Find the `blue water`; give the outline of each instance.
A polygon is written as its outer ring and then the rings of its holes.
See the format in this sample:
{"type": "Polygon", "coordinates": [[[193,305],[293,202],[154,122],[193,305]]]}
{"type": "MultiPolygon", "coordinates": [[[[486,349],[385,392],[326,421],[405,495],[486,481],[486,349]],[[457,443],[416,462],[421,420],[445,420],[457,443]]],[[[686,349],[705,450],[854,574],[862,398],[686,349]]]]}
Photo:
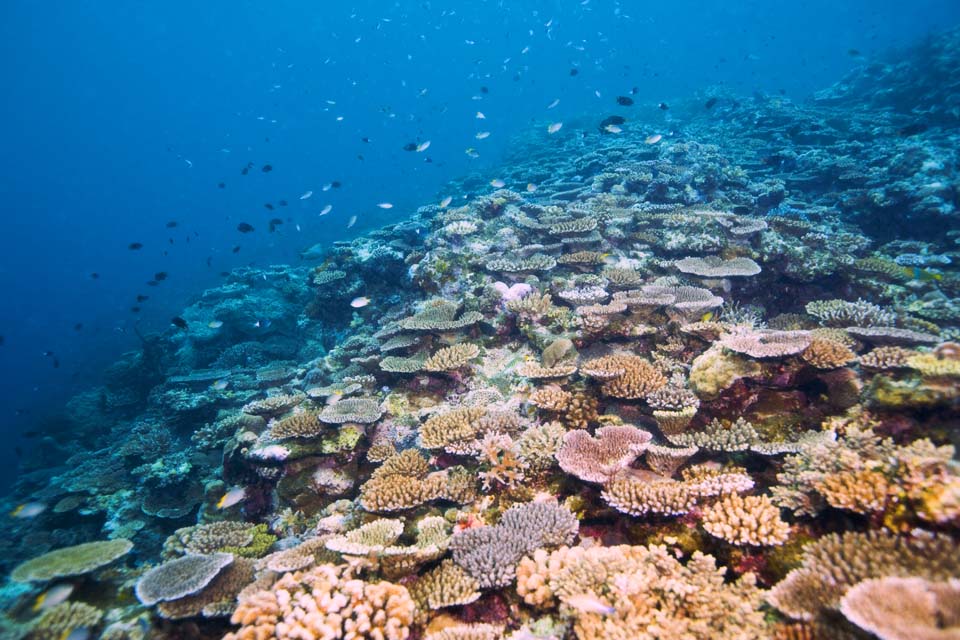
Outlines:
{"type": "Polygon", "coordinates": [[[92,384],[106,365],[139,344],[132,327],[161,332],[187,302],[233,267],[295,261],[304,247],[351,237],[443,197],[446,181],[476,170],[492,176],[512,137],[539,123],[613,111],[614,96],[629,93],[644,108],[721,85],[745,96],[758,91],[801,100],[880,52],[960,21],[960,3],[944,1],[675,2],[552,1],[307,2],[31,2],[7,0],[0,12],[0,141],[0,197],[4,220],[0,237],[0,380],[0,417],[8,444],[1,452],[4,483],[14,476],[21,431],[34,429],[73,393],[92,384]],[[424,153],[403,151],[404,144],[432,141],[424,153]],[[150,295],[139,314],[130,313],[137,294],[150,295]],[[155,287],[144,284],[162,270],[170,277],[155,287]],[[266,228],[274,216],[285,222],[272,234],[266,228]],[[251,223],[257,231],[240,235],[239,222],[251,223]],[[324,192],[321,186],[334,180],[343,187],[324,192]],[[476,160],[463,152],[471,146],[481,154],[476,160]],[[317,215],[328,203],[334,207],[325,218],[317,215]],[[374,206],[381,201],[396,205],[388,211],[374,206]]]}

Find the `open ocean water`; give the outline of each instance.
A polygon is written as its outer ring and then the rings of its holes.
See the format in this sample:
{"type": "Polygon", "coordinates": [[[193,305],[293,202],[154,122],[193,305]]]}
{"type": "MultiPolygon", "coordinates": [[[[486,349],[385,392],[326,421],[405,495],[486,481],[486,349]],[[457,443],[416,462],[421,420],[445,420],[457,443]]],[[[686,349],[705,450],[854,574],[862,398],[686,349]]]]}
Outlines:
{"type": "Polygon", "coordinates": [[[356,2],[38,3],[9,0],[1,11],[0,303],[0,638],[39,640],[258,639],[482,640],[952,638],[960,632],[960,210],[960,5],[949,2],[633,2],[609,0],[356,2]]]}

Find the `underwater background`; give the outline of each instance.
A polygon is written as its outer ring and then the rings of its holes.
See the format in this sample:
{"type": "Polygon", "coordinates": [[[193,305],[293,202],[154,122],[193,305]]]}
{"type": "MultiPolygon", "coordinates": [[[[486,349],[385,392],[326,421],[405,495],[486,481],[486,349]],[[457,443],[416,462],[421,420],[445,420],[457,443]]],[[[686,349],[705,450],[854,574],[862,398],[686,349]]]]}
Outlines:
{"type": "Polygon", "coordinates": [[[501,2],[468,2],[6,3],[1,15],[0,192],[0,375],[2,534],[1,638],[557,638],[914,638],[918,629],[956,633],[960,483],[954,449],[960,423],[960,177],[960,6],[950,2],[501,2]],[[915,619],[882,605],[913,597],[915,619]],[[335,612],[320,593],[350,600],[335,612]]]}

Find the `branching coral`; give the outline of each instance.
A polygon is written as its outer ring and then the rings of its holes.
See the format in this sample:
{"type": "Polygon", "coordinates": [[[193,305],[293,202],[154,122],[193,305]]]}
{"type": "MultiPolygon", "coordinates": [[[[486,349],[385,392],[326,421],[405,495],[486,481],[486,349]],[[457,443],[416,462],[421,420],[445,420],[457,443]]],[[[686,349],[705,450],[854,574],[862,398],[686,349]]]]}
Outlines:
{"type": "Polygon", "coordinates": [[[581,372],[589,376],[602,381],[601,390],[605,395],[626,399],[641,399],[667,385],[667,380],[663,373],[647,360],[635,355],[624,354],[618,355],[606,356],[586,362],[581,367],[581,372]]]}
{"type": "Polygon", "coordinates": [[[271,437],[275,439],[302,438],[309,438],[314,437],[322,433],[324,426],[320,421],[318,412],[307,410],[303,411],[296,411],[292,414],[283,418],[270,421],[270,429],[271,437]]]}
{"type": "Polygon", "coordinates": [[[677,515],[691,511],[702,499],[727,493],[751,490],[754,485],[752,478],[741,470],[716,471],[706,467],[691,467],[681,471],[682,479],[678,482],[651,472],[626,470],[616,475],[605,485],[602,496],[606,502],[619,511],[635,516],[643,516],[648,514],[677,515]]]}
{"type": "Polygon", "coordinates": [[[409,509],[430,501],[443,498],[456,502],[470,502],[474,496],[474,489],[472,477],[461,469],[453,468],[430,473],[427,461],[415,450],[406,450],[388,459],[375,471],[371,477],[361,488],[360,503],[363,508],[372,512],[388,512],[409,509]]]}
{"type": "Polygon", "coordinates": [[[480,350],[477,345],[469,343],[462,343],[440,349],[425,360],[421,368],[426,371],[439,372],[451,371],[462,368],[479,355],[480,350]]]}
{"type": "Polygon", "coordinates": [[[789,526],[780,517],[779,509],[765,496],[750,496],[742,497],[734,492],[725,496],[703,510],[702,525],[707,532],[735,545],[747,545],[758,546],[779,545],[786,541],[789,535],[789,526]]]}
{"type": "Polygon", "coordinates": [[[813,338],[810,343],[800,354],[803,360],[820,369],[833,369],[847,365],[856,358],[856,354],[846,346],[835,341],[821,338],[813,338]]]}
{"type": "Polygon", "coordinates": [[[242,626],[238,631],[226,635],[223,640],[281,640],[287,638],[325,638],[331,640],[407,640],[414,619],[415,603],[405,587],[387,582],[369,583],[353,577],[342,567],[321,565],[311,570],[285,574],[270,588],[243,593],[231,621],[242,626]]]}
{"type": "Polygon", "coordinates": [[[576,637],[580,640],[654,640],[662,638],[686,638],[704,640],[715,638],[751,638],[768,637],[761,607],[763,592],[756,586],[753,574],[746,574],[736,581],[728,583],[724,579],[725,569],[717,567],[713,557],[696,552],[685,565],[664,547],[615,546],[562,548],[550,553],[540,550],[520,562],[517,569],[518,592],[528,604],[543,608],[559,604],[561,612],[573,617],[576,637]]]}

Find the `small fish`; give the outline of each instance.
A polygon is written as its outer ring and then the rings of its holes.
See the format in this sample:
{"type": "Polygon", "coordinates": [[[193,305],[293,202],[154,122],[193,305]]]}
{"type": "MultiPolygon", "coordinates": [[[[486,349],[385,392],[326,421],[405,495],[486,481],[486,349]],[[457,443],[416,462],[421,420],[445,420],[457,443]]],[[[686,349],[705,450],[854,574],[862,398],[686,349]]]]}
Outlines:
{"type": "Polygon", "coordinates": [[[477,111],[476,114],[476,119],[486,119],[486,115],[479,111],[477,111]]]}
{"type": "Polygon", "coordinates": [[[465,153],[468,157],[476,159],[475,158],[480,158],[480,154],[474,148],[470,147],[465,150],[465,153]]]}
{"type": "Polygon", "coordinates": [[[416,146],[416,152],[422,152],[427,150],[431,145],[431,141],[428,140],[421,143],[416,146]]]}
{"type": "Polygon", "coordinates": [[[329,191],[332,187],[332,183],[327,183],[322,186],[322,191],[325,191],[323,192],[329,191]]]}
{"type": "Polygon", "coordinates": [[[615,613],[616,609],[592,594],[578,594],[565,599],[566,603],[572,607],[582,612],[605,615],[610,615],[615,613]]]}
{"type": "Polygon", "coordinates": [[[482,132],[478,132],[474,137],[478,140],[482,140],[488,138],[491,134],[490,132],[486,131],[482,132]]]}
{"type": "Polygon", "coordinates": [[[404,151],[413,152],[417,150],[418,144],[415,142],[411,142],[404,145],[403,148],[404,151]]]}
{"type": "Polygon", "coordinates": [[[328,214],[332,211],[333,207],[331,204],[328,204],[319,212],[318,216],[323,216],[328,214]]]}
{"type": "Polygon", "coordinates": [[[392,203],[386,202],[381,202],[383,203],[378,203],[376,206],[382,209],[392,209],[394,205],[392,203]]]}
{"type": "Polygon", "coordinates": [[[450,196],[446,196],[446,197],[442,199],[439,205],[441,208],[445,208],[449,206],[450,205],[452,201],[452,197],[450,196]]]}
{"type": "Polygon", "coordinates": [[[261,171],[265,173],[270,173],[273,169],[272,165],[268,164],[267,164],[262,167],[261,171]]]}
{"type": "Polygon", "coordinates": [[[139,303],[149,300],[149,296],[141,294],[136,295],[136,301],[139,303]]]}
{"type": "Polygon", "coordinates": [[[847,50],[847,54],[852,57],[859,57],[863,54],[857,49],[855,48],[851,48],[847,50]]]}
{"type": "Polygon", "coordinates": [[[254,231],[254,227],[248,223],[242,222],[237,225],[237,230],[242,233],[249,233],[254,231]]]}
{"type": "Polygon", "coordinates": [[[708,311],[701,316],[700,321],[703,322],[709,322],[714,318],[714,314],[712,311],[708,311]]]}
{"type": "Polygon", "coordinates": [[[218,501],[216,505],[216,509],[225,509],[234,506],[246,498],[246,487],[237,487],[226,492],[218,501]]]}
{"type": "Polygon", "coordinates": [[[357,221],[357,217],[358,216],[354,215],[349,218],[347,227],[348,229],[355,225],[357,221]]]}
{"type": "Polygon", "coordinates": [[[556,107],[560,103],[560,99],[558,98],[552,101],[546,108],[548,109],[552,109],[556,107]]]}
{"type": "Polygon", "coordinates": [[[275,232],[278,227],[283,224],[283,220],[279,218],[274,218],[269,221],[268,226],[270,234],[271,233],[275,232]]]}
{"type": "Polygon", "coordinates": [[[617,134],[621,133],[623,129],[616,125],[611,125],[604,126],[604,130],[610,133],[617,134]]]}
{"type": "Polygon", "coordinates": [[[331,187],[335,189],[339,189],[342,185],[342,183],[338,181],[335,180],[330,183],[331,187]]]}
{"type": "Polygon", "coordinates": [[[35,612],[43,610],[43,612],[54,607],[66,601],[74,591],[74,585],[67,583],[61,583],[54,586],[36,597],[32,609],[35,612]]]}
{"type": "Polygon", "coordinates": [[[171,324],[181,329],[185,330],[188,328],[188,324],[181,316],[177,316],[171,319],[171,324]]]}
{"type": "Polygon", "coordinates": [[[367,306],[371,301],[368,297],[362,296],[353,299],[350,303],[350,306],[354,308],[361,308],[367,306]]]}
{"type": "Polygon", "coordinates": [[[710,109],[717,103],[718,99],[716,97],[712,97],[708,99],[704,105],[705,109],[709,110],[710,109]]]}
{"type": "Polygon", "coordinates": [[[623,106],[634,106],[634,100],[627,96],[617,96],[616,99],[617,104],[623,106]]]}
{"type": "Polygon", "coordinates": [[[138,242],[133,242],[128,245],[128,249],[131,250],[138,250],[142,249],[144,245],[142,243],[138,242]]]}
{"type": "Polygon", "coordinates": [[[489,184],[493,187],[498,189],[504,187],[506,183],[501,179],[492,179],[489,184]]]}
{"type": "Polygon", "coordinates": [[[563,126],[563,122],[556,122],[550,124],[547,129],[548,133],[551,134],[558,132],[563,126]]]}
{"type": "Polygon", "coordinates": [[[236,254],[240,252],[241,248],[238,244],[237,246],[234,246],[231,250],[232,253],[236,254]]]}
{"type": "Polygon", "coordinates": [[[158,281],[163,281],[167,279],[168,277],[168,273],[166,272],[160,271],[162,272],[158,272],[154,275],[154,279],[158,281]]]}
{"type": "Polygon", "coordinates": [[[178,222],[176,221],[170,221],[165,224],[166,228],[174,228],[178,226],[178,222]]]}
{"type": "Polygon", "coordinates": [[[621,116],[614,115],[606,118],[600,122],[600,130],[604,131],[606,126],[613,125],[621,125],[625,123],[626,119],[621,116]]]}
{"type": "Polygon", "coordinates": [[[304,200],[309,199],[313,194],[313,190],[309,190],[305,192],[299,197],[300,200],[304,200]]]}
{"type": "Polygon", "coordinates": [[[31,519],[41,514],[47,510],[47,504],[40,502],[27,502],[16,507],[9,515],[14,518],[23,519],[31,519]]]}
{"type": "Polygon", "coordinates": [[[537,191],[537,185],[533,183],[528,183],[526,186],[526,191],[530,193],[537,191]]]}
{"type": "Polygon", "coordinates": [[[569,72],[569,74],[571,77],[576,76],[579,74],[579,70],[576,68],[571,68],[569,72]]]}
{"type": "Polygon", "coordinates": [[[665,110],[663,111],[669,110],[669,105],[663,102],[662,102],[657,105],[660,110],[665,110]]]}
{"type": "Polygon", "coordinates": [[[229,385],[229,381],[225,380],[217,380],[210,385],[211,390],[221,391],[226,389],[229,385]]]}
{"type": "Polygon", "coordinates": [[[225,189],[225,185],[226,186],[224,182],[219,182],[217,186],[221,189],[225,189]]]}
{"type": "Polygon", "coordinates": [[[944,277],[940,274],[917,267],[906,267],[904,270],[906,276],[911,279],[924,282],[939,281],[944,277]]]}
{"type": "Polygon", "coordinates": [[[222,327],[224,323],[223,322],[223,321],[218,320],[214,320],[212,321],[211,321],[207,324],[208,328],[213,329],[218,329],[222,327]]]}
{"type": "Polygon", "coordinates": [[[91,272],[90,274],[90,278],[96,280],[100,278],[100,274],[97,272],[91,272]]]}
{"type": "Polygon", "coordinates": [[[274,206],[270,203],[266,203],[265,205],[264,203],[264,207],[269,210],[274,210],[274,206]]]}
{"type": "Polygon", "coordinates": [[[653,134],[655,135],[648,136],[645,140],[645,144],[651,145],[659,142],[662,138],[662,134],[653,134]]]}

